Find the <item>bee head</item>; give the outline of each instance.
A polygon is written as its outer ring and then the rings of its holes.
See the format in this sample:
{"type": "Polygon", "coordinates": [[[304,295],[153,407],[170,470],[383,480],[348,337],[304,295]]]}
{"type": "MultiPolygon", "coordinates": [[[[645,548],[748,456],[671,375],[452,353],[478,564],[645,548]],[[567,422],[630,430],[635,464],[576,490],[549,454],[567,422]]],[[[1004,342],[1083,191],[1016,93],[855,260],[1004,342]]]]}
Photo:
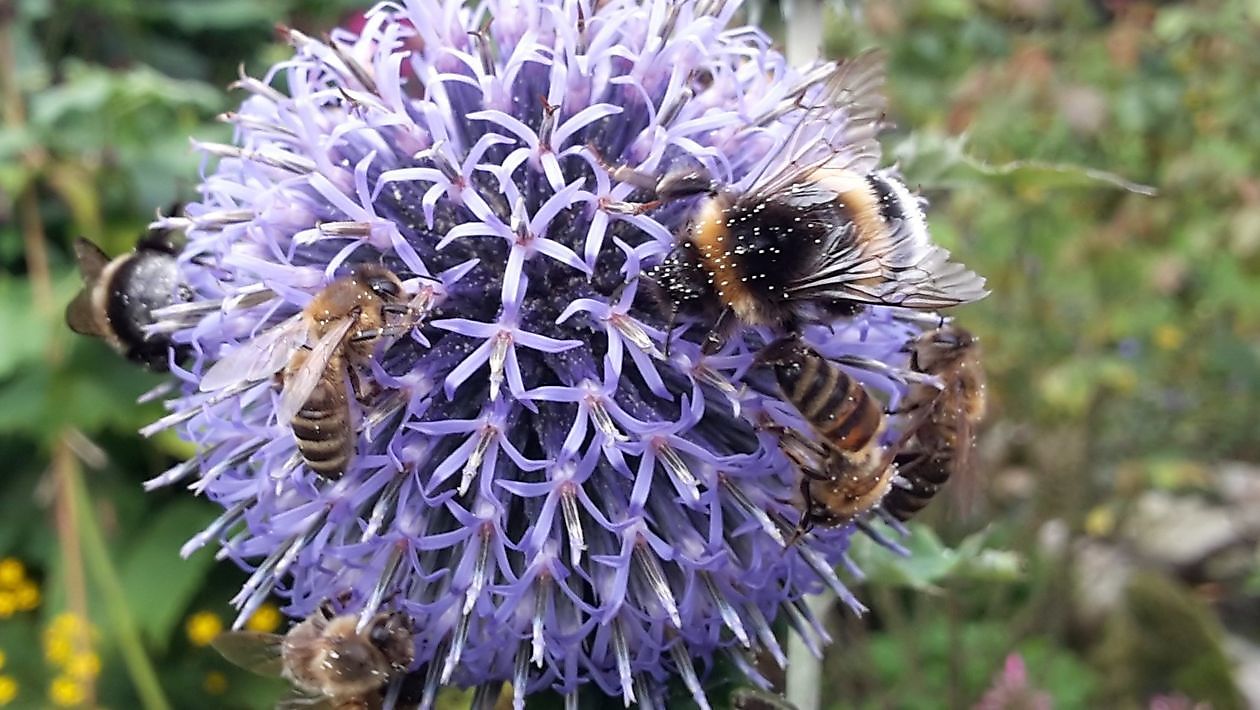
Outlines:
{"type": "Polygon", "coordinates": [[[715,195],[718,187],[716,182],[708,172],[702,168],[674,170],[661,178],[656,187],[657,198],[666,201],[702,194],[715,195]]]}
{"type": "Polygon", "coordinates": [[[361,264],[354,269],[355,278],[365,284],[376,294],[384,300],[390,302],[398,300],[402,296],[403,290],[401,282],[395,274],[383,266],[371,264],[361,264]]]}
{"type": "Polygon", "coordinates": [[[400,611],[378,616],[367,631],[368,641],[383,653],[393,667],[399,670],[405,670],[411,663],[414,657],[414,646],[410,619],[400,611]]]}

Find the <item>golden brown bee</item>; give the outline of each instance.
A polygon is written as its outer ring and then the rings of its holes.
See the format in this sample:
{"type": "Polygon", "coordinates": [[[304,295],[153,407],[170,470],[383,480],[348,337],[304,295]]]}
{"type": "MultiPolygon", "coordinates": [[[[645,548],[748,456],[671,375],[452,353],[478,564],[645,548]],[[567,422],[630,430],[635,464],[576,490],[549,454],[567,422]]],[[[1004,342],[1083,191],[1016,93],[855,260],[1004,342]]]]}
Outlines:
{"type": "Polygon", "coordinates": [[[399,612],[377,614],[361,632],[356,629],[357,615],[335,616],[326,605],[310,617],[295,625],[284,635],[244,631],[225,632],[214,639],[213,645],[226,659],[243,668],[262,675],[283,677],[306,697],[300,702],[304,708],[322,700],[338,710],[364,710],[381,706],[379,694],[387,683],[405,673],[414,660],[415,646],[409,619],[399,612]]]}
{"type": "Polygon", "coordinates": [[[877,506],[891,487],[894,469],[878,441],[886,426],[882,404],[835,363],[822,356],[796,336],[788,336],[769,344],[757,355],[757,362],[771,366],[783,398],[794,406],[809,424],[814,437],[807,438],[794,431],[781,431],[780,447],[801,473],[800,488],[803,509],[797,535],[815,525],[836,526],[851,522],[877,506]]]}
{"type": "Polygon", "coordinates": [[[283,389],[277,409],[277,420],[291,423],[301,456],[312,471],[331,480],[343,475],[353,456],[357,433],[352,424],[346,389],[347,380],[357,395],[364,395],[358,369],[371,358],[379,339],[400,334],[416,325],[414,314],[406,302],[402,283],[394,273],[379,265],[361,264],[349,275],[338,279],[319,292],[300,314],[226,355],[205,372],[199,387],[204,391],[218,390],[241,381],[256,381],[270,376],[283,368],[283,389]]]}
{"type": "Polygon", "coordinates": [[[75,332],[100,338],[127,358],[155,370],[168,370],[168,358],[173,345],[168,335],[146,334],[144,329],[155,322],[152,311],[190,299],[191,294],[182,282],[176,259],[177,251],[165,230],[151,230],[139,239],[134,250],[110,260],[100,248],[85,238],[78,238],[74,245],[77,263],[85,285],[67,307],[66,322],[75,332]]]}
{"type": "Polygon", "coordinates": [[[984,279],[949,259],[949,252],[932,242],[918,199],[890,172],[877,170],[879,147],[876,137],[884,109],[882,54],[869,52],[842,64],[791,93],[799,102],[810,101],[787,144],[744,186],[722,185],[701,168],[674,170],[658,180],[625,168],[613,169],[613,177],[654,191],[653,202],[605,205],[614,211],[641,212],[678,199],[696,198],[687,226],[675,234],[675,249],[644,275],[671,317],[688,316],[710,327],[704,351],[717,351],[734,322],[777,327],[780,332],[799,332],[799,324],[852,313],[859,305],[875,304],[934,310],[977,300],[985,296],[984,279]],[[827,131],[843,124],[842,146],[830,145],[827,131]]]}
{"type": "Polygon", "coordinates": [[[938,389],[928,384],[911,384],[904,409],[920,422],[913,430],[913,438],[896,456],[900,480],[889,492],[881,505],[896,519],[904,522],[919,512],[951,477],[968,473],[975,440],[975,428],[983,418],[986,407],[985,381],[977,339],[966,330],[951,324],[945,324],[918,337],[911,346],[911,367],[916,371],[938,377],[943,387],[938,389]]]}

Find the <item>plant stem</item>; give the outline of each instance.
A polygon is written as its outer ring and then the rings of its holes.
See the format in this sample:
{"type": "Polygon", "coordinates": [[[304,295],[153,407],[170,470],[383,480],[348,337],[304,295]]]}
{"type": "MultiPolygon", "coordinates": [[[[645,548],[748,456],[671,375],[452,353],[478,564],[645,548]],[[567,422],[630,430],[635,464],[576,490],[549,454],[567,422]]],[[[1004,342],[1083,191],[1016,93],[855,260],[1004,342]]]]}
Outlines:
{"type": "Polygon", "coordinates": [[[168,710],[171,706],[166,698],[155,670],[143,647],[136,624],[129,610],[122,583],[110,559],[78,466],[72,463],[68,472],[74,493],[73,497],[76,517],[82,524],[80,528],[87,562],[104,599],[106,611],[114,630],[123,660],[145,710],[168,710]]]}

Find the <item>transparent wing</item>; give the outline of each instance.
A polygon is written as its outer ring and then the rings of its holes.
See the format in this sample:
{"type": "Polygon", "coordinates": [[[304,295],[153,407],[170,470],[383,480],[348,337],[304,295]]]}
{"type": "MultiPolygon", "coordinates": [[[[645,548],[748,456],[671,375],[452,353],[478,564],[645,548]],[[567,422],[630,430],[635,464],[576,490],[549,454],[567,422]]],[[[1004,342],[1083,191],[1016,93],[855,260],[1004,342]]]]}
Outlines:
{"type": "Polygon", "coordinates": [[[80,334],[101,337],[105,335],[93,314],[91,293],[87,288],[79,292],[67,307],[65,314],[67,324],[75,332],[80,334]]]}
{"type": "Polygon", "coordinates": [[[798,85],[787,93],[777,110],[762,118],[761,123],[768,123],[799,111],[803,112],[782,144],[769,152],[760,165],[752,171],[745,198],[754,202],[776,194],[791,185],[802,181],[820,168],[841,168],[863,173],[876,169],[882,153],[877,139],[886,109],[886,100],[883,92],[885,53],[874,49],[840,63],[823,65],[805,75],[798,85]]]}
{"type": "Polygon", "coordinates": [[[199,386],[200,391],[215,391],[245,381],[257,381],[270,376],[282,368],[297,349],[305,343],[307,335],[300,313],[230,351],[211,366],[204,374],[199,386]]]}
{"type": "Polygon", "coordinates": [[[323,336],[319,340],[310,351],[305,360],[292,376],[287,378],[277,410],[278,421],[283,423],[290,421],[307,401],[326,369],[330,360],[355,321],[353,318],[343,318],[323,336]]]}
{"type": "Polygon", "coordinates": [[[877,235],[861,234],[851,223],[834,229],[817,260],[817,267],[805,276],[787,285],[786,294],[789,299],[832,299],[917,309],[937,309],[975,301],[987,295],[985,280],[961,264],[949,260],[950,252],[930,242],[925,226],[910,218],[890,222],[887,230],[877,235]]]}
{"type": "Polygon", "coordinates": [[[109,262],[108,256],[92,242],[82,237],[75,239],[74,247],[77,264],[85,282],[90,284],[97,280],[109,262]]]}
{"type": "Polygon", "coordinates": [[[263,676],[279,677],[283,674],[282,644],[284,637],[276,634],[246,631],[221,632],[210,644],[228,661],[242,668],[263,676]]]}

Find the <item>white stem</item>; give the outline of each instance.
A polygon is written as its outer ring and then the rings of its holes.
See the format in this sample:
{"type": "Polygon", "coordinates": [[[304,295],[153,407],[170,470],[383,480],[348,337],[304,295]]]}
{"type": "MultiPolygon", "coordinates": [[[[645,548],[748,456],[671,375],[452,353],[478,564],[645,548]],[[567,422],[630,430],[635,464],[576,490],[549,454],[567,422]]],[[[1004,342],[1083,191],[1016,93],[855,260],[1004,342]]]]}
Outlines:
{"type": "MultiPolygon", "coordinates": [[[[790,634],[787,647],[787,658],[785,698],[798,710],[819,710],[822,673],[822,663],[820,659],[815,658],[800,637],[795,634],[790,634]]],[[[820,621],[825,620],[828,611],[836,599],[831,594],[826,593],[806,597],[805,602],[813,613],[820,621]]]]}
{"type": "Polygon", "coordinates": [[[783,9],[786,25],[787,57],[793,65],[801,66],[817,60],[820,55],[823,43],[824,17],[822,0],[784,0],[783,9]]]}

